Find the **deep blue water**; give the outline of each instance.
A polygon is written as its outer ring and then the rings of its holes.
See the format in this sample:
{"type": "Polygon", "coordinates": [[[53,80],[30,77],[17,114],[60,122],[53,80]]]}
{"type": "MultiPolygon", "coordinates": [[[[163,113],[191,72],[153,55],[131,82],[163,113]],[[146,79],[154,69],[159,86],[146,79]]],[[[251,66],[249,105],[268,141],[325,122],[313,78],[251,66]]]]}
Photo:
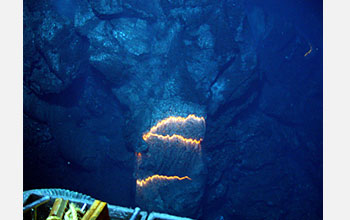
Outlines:
{"type": "Polygon", "coordinates": [[[232,0],[219,1],[163,0],[141,1],[111,1],[79,0],[74,1],[24,0],[24,74],[24,190],[44,188],[62,188],[77,191],[116,205],[136,207],[200,219],[322,219],[323,187],[323,135],[323,16],[322,1],[232,0]],[[180,132],[185,138],[202,139],[200,154],[181,142],[148,142],[141,137],[157,122],[170,116],[186,117],[190,114],[205,117],[205,129],[193,123],[169,128],[171,135],[180,132]],[[190,176],[192,180],[159,181],[152,183],[156,190],[138,188],[136,181],[154,174],[173,176],[190,176]]]}

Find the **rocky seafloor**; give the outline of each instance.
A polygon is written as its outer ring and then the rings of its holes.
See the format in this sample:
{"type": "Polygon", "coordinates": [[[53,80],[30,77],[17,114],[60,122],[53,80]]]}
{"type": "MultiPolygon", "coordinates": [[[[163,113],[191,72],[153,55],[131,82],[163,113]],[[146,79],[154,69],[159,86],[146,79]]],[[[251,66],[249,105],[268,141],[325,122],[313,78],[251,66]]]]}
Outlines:
{"type": "Polygon", "coordinates": [[[141,1],[135,0],[82,0],[70,1],[38,0],[24,0],[23,8],[24,84],[24,189],[43,188],[64,188],[84,193],[113,204],[151,209],[178,215],[202,219],[322,219],[322,23],[317,16],[309,16],[306,23],[316,30],[308,34],[291,17],[281,18],[260,5],[247,6],[246,1],[240,0],[208,1],[158,0],[141,1]],[[155,150],[141,138],[159,120],[172,116],[187,117],[190,113],[205,117],[205,132],[201,146],[200,165],[187,167],[201,180],[190,187],[182,187],[177,184],[162,187],[155,206],[136,204],[137,152],[150,159],[141,166],[144,174],[157,171],[177,173],[179,164],[195,156],[175,156],[169,163],[169,155],[178,155],[177,151],[167,154],[168,158],[155,150]]]}

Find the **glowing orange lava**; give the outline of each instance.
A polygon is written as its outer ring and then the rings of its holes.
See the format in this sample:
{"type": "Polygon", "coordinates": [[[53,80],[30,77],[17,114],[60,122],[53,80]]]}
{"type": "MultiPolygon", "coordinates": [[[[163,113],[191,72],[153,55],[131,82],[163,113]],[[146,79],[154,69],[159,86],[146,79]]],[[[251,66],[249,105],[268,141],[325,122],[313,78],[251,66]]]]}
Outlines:
{"type": "Polygon", "coordinates": [[[146,142],[151,136],[156,137],[163,140],[173,141],[174,140],[178,140],[182,141],[186,143],[193,144],[193,145],[200,144],[200,143],[202,140],[203,139],[197,140],[189,138],[184,138],[183,136],[175,134],[171,136],[167,135],[165,136],[157,134],[150,133],[146,133],[148,134],[143,135],[143,138],[146,142]]]}
{"type": "Polygon", "coordinates": [[[161,175],[155,174],[157,175],[150,176],[145,179],[141,180],[138,179],[136,182],[137,186],[138,186],[142,187],[147,185],[149,183],[155,180],[185,180],[183,179],[193,180],[187,176],[182,177],[174,176],[169,176],[161,175]]]}
{"type": "Polygon", "coordinates": [[[309,51],[308,51],[304,54],[304,58],[305,57],[311,53],[312,51],[312,46],[309,42],[309,47],[310,47],[309,51]]]}
{"type": "Polygon", "coordinates": [[[142,160],[142,154],[139,152],[135,152],[136,160],[138,165],[140,165],[140,164],[142,160]]]}
{"type": "Polygon", "coordinates": [[[201,122],[201,121],[205,122],[205,121],[204,117],[198,117],[192,114],[190,116],[189,114],[186,118],[182,117],[177,117],[171,116],[159,122],[154,126],[151,128],[149,132],[152,133],[156,133],[158,129],[164,125],[171,123],[183,123],[187,121],[192,119],[193,120],[197,120],[195,121],[201,122]]]}
{"type": "Polygon", "coordinates": [[[171,116],[159,122],[154,126],[150,129],[150,131],[143,135],[143,140],[147,141],[150,137],[156,137],[163,140],[173,141],[174,140],[179,140],[184,142],[187,143],[195,145],[200,144],[200,143],[203,139],[198,140],[189,138],[186,138],[182,136],[177,134],[175,134],[171,135],[173,136],[156,134],[159,128],[168,124],[173,123],[184,123],[189,120],[194,120],[200,122],[205,123],[205,121],[204,117],[198,117],[192,114],[185,117],[187,118],[181,117],[177,117],[171,116]]]}

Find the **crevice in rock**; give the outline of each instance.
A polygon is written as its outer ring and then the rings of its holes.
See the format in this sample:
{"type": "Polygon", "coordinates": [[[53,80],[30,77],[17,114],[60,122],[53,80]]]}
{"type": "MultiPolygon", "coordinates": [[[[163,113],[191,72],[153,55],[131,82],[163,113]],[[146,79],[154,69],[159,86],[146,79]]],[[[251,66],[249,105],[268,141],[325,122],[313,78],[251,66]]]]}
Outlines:
{"type": "Polygon", "coordinates": [[[43,59],[45,63],[48,67],[51,73],[54,74],[57,79],[59,79],[64,85],[64,80],[52,67],[49,61],[48,60],[48,59],[44,53],[41,49],[36,43],[35,45],[36,49],[40,55],[43,59]]]}
{"type": "MultiPolygon", "coordinates": [[[[244,104],[251,98],[253,98],[250,103],[246,104],[248,105],[238,113],[226,124],[226,128],[233,125],[235,121],[239,118],[239,119],[243,119],[243,118],[251,113],[255,112],[258,108],[259,100],[261,93],[262,85],[263,85],[261,80],[257,79],[250,83],[249,87],[245,93],[243,95],[238,98],[225,103],[219,107],[215,114],[211,116],[212,120],[216,120],[219,116],[224,114],[231,109],[237,106],[240,106],[244,104]]],[[[250,80],[249,76],[247,79],[240,84],[246,83],[244,82],[248,80],[250,80]]],[[[237,86],[236,90],[240,88],[240,86],[237,86]]],[[[231,92],[234,93],[235,91],[231,92]]]]}
{"type": "Polygon", "coordinates": [[[103,74],[93,66],[90,64],[89,66],[91,70],[91,76],[95,79],[97,83],[103,85],[101,86],[104,90],[116,103],[119,106],[122,113],[123,114],[124,114],[130,111],[130,107],[124,104],[113,94],[112,89],[115,85],[107,79],[105,75],[103,74]]]}
{"type": "Polygon", "coordinates": [[[284,116],[281,116],[271,113],[265,111],[260,109],[261,112],[266,116],[275,120],[279,123],[285,126],[293,128],[303,126],[303,124],[302,123],[298,123],[287,120],[282,117],[284,116]]]}
{"type": "Polygon", "coordinates": [[[53,105],[57,105],[65,107],[72,107],[77,105],[85,87],[85,84],[87,76],[85,75],[81,75],[72,81],[72,83],[65,89],[61,92],[57,94],[58,93],[53,93],[41,95],[38,95],[39,98],[48,103],[53,105]]]}
{"type": "MultiPolygon", "coordinates": [[[[209,86],[209,90],[210,96],[208,97],[212,97],[212,87],[217,81],[222,74],[232,65],[236,58],[236,55],[232,55],[234,56],[230,58],[229,61],[224,64],[220,67],[219,66],[219,70],[216,76],[209,86]]],[[[235,50],[237,51],[234,51],[236,54],[239,53],[239,49],[235,50]]]]}
{"type": "Polygon", "coordinates": [[[135,9],[130,7],[131,8],[127,8],[123,7],[123,11],[119,13],[109,14],[102,14],[98,12],[95,8],[91,7],[92,11],[97,18],[101,20],[109,20],[123,18],[137,18],[145,20],[151,23],[155,22],[157,20],[153,16],[146,14],[143,11],[135,9]]]}

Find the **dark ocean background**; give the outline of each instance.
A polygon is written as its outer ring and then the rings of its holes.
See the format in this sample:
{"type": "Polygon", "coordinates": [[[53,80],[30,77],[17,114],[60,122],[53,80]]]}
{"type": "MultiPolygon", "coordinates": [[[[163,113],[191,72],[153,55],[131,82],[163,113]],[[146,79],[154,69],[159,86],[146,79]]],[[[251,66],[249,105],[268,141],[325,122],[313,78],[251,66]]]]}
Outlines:
{"type": "Polygon", "coordinates": [[[323,38],[322,1],[310,0],[264,0],[201,0],[24,0],[23,22],[24,142],[24,190],[44,188],[63,188],[83,193],[112,204],[163,212],[200,219],[322,219],[323,186],[322,182],[323,118],[323,38]],[[142,134],[161,119],[171,115],[187,117],[190,113],[205,117],[206,129],[201,148],[202,165],[192,168],[201,181],[192,180],[193,187],[185,190],[180,183],[164,186],[153,208],[152,204],[145,205],[136,200],[137,156],[138,151],[145,157],[141,172],[149,174],[156,172],[154,163],[147,163],[147,158],[157,158],[157,163],[166,164],[173,173],[157,173],[165,175],[176,175],[177,166],[190,158],[175,156],[170,160],[150,153],[148,145],[142,139],[142,134]],[[192,204],[191,208],[184,207],[187,200],[192,204]],[[177,195],[177,200],[169,200],[170,195],[177,195]]]}

